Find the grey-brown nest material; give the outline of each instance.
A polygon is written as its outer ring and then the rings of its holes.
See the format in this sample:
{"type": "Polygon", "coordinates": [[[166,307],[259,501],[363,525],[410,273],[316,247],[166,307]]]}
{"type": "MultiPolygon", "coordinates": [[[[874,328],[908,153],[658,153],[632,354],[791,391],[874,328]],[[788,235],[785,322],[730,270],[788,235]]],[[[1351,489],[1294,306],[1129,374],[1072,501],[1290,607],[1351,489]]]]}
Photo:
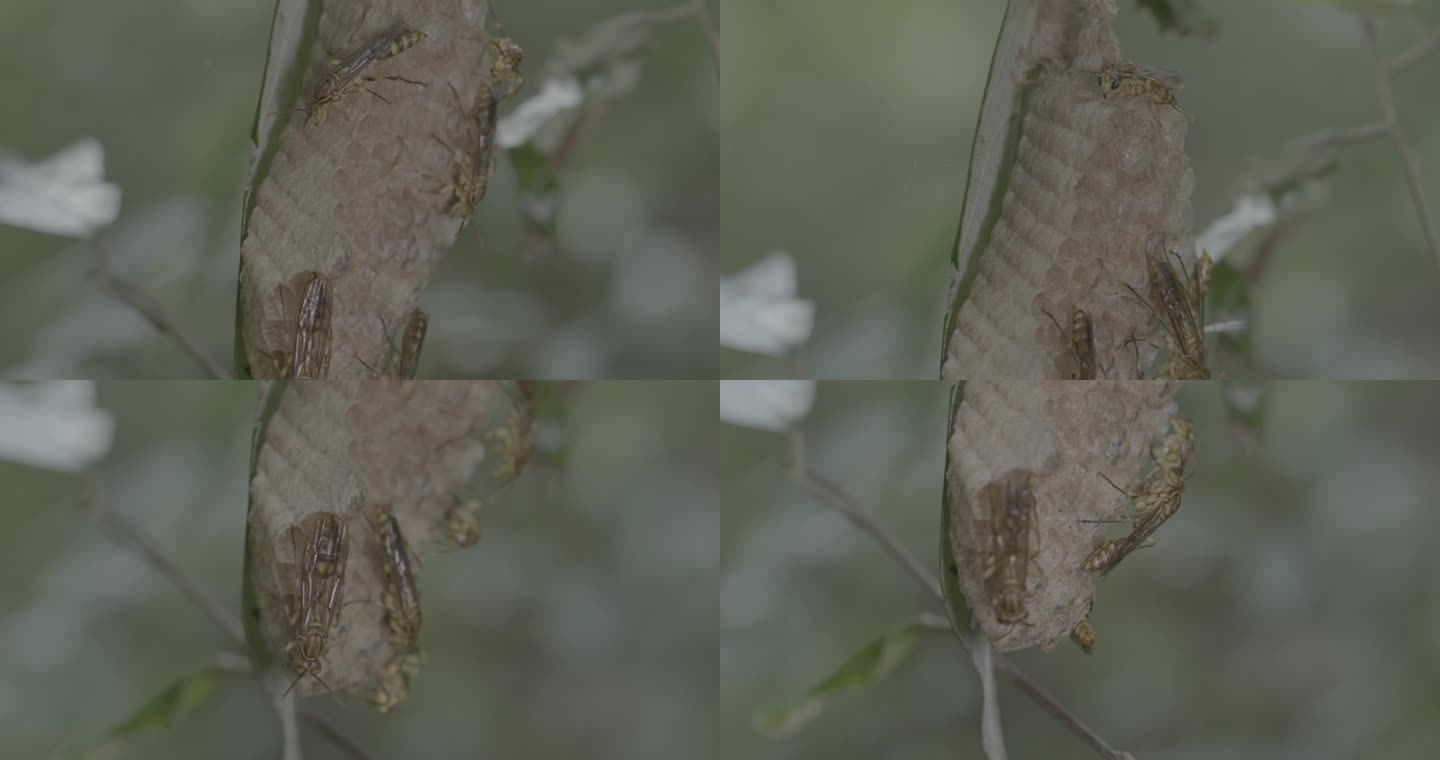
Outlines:
{"type": "Polygon", "coordinates": [[[970,380],[965,385],[948,446],[948,471],[952,533],[949,537],[962,589],[978,625],[1002,652],[1037,646],[1050,650],[1064,641],[1093,605],[1093,578],[1080,567],[1101,542],[1106,525],[1087,521],[1112,519],[1124,510],[1128,500],[1100,476],[1125,484],[1134,481],[1151,460],[1151,445],[1167,431],[1177,384],[1166,381],[1026,382],[994,383],[970,380]],[[1021,622],[1002,622],[995,603],[1003,600],[1003,558],[994,559],[993,520],[985,501],[1017,470],[1022,471],[1033,494],[1033,524],[1027,537],[1021,622]]]}
{"type": "Polygon", "coordinates": [[[1079,14],[1079,27],[1053,23],[1040,29],[1027,54],[1047,53],[1066,57],[1044,59],[1031,73],[1019,142],[999,213],[981,254],[969,264],[975,276],[957,313],[941,371],[945,379],[989,378],[1044,379],[1067,377],[1073,370],[1067,335],[1044,315],[1046,310],[1065,325],[1074,306],[1084,309],[1093,320],[1097,361],[1109,378],[1135,378],[1136,351],[1141,365],[1148,366],[1162,340],[1153,317],[1127,287],[1146,293],[1145,248],[1153,236],[1179,243],[1187,239],[1193,176],[1183,145],[1189,121],[1178,110],[1125,90],[1102,90],[1100,71],[1108,64],[1122,63],[1109,26],[1108,3],[1079,14]]]}
{"type": "Polygon", "coordinates": [[[297,665],[294,643],[308,633],[324,633],[316,676],[299,677],[294,689],[304,696],[333,691],[360,697],[387,711],[402,701],[421,660],[413,632],[420,623],[397,621],[393,573],[388,576],[381,509],[393,515],[417,569],[425,555],[474,543],[453,531],[455,509],[481,492],[487,494],[520,474],[529,453],[532,398],[526,385],[503,381],[349,382],[291,382],[261,432],[252,481],[248,533],[249,566],[265,651],[294,677],[306,671],[297,665]],[[339,591],[317,567],[315,546],[327,557],[335,541],[316,532],[330,513],[344,532],[339,591]],[[314,607],[304,619],[301,601],[308,599],[314,607]]]}
{"type": "Polygon", "coordinates": [[[368,367],[383,367],[390,348],[382,320],[393,328],[416,302],[444,252],[452,245],[461,221],[446,214],[450,196],[443,190],[454,174],[455,155],[446,145],[465,145],[468,122],[456,102],[473,103],[485,82],[491,40],[485,29],[487,0],[379,0],[370,3],[326,2],[299,96],[290,106],[299,110],[312,100],[312,88],[336,67],[333,58],[357,49],[395,22],[402,22],[425,35],[416,45],[367,65],[364,75],[375,78],[325,106],[323,121],[295,113],[280,129],[277,148],[256,188],[242,241],[239,297],[241,341],[253,377],[274,377],[270,352],[286,348],[273,327],[293,321],[296,303],[283,304],[279,289],[299,272],[314,271],[329,279],[333,354],[330,376],[359,378],[374,375],[368,367]]]}

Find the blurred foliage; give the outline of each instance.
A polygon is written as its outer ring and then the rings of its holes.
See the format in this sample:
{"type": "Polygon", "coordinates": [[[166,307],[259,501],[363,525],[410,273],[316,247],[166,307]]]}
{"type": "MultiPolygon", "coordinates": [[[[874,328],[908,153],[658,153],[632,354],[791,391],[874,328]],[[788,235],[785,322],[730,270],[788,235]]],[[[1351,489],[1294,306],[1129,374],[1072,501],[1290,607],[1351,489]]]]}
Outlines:
{"type": "MultiPolygon", "coordinates": [[[[1067,642],[1052,652],[1019,651],[1010,658],[1110,742],[1143,758],[1270,760],[1404,759],[1427,756],[1440,739],[1433,715],[1440,699],[1433,687],[1440,671],[1433,641],[1440,630],[1440,558],[1431,550],[1440,516],[1430,505],[1440,481],[1433,463],[1440,455],[1440,394],[1427,382],[1355,383],[1305,381],[1262,383],[1263,437],[1235,429],[1223,395],[1235,387],[1218,382],[1187,382],[1179,395],[1181,411],[1196,423],[1196,453],[1180,511],[1155,535],[1156,547],[1137,554],[1099,586],[1091,618],[1099,637],[1092,656],[1067,642]]],[[[866,641],[921,612],[941,611],[875,543],[782,478],[783,438],[724,428],[720,436],[725,534],[721,578],[721,739],[724,757],[936,760],[979,755],[980,694],[974,669],[956,642],[942,635],[911,653],[912,661],[856,698],[827,702],[825,717],[783,741],[767,738],[751,724],[755,710],[809,687],[866,641]]],[[[925,561],[936,545],[935,505],[941,495],[949,388],[938,382],[822,382],[813,415],[805,422],[811,465],[860,498],[875,520],[925,561]]],[[[1091,750],[1002,678],[999,683],[1004,726],[1012,758],[1085,758],[1091,750]]]]}
{"type": "Polygon", "coordinates": [[[144,729],[165,729],[207,701],[219,682],[221,674],[214,668],[206,668],[179,679],[147,701],[133,717],[109,732],[109,738],[117,739],[144,729]]]}
{"type": "Polygon", "coordinates": [[[1197,0],[1136,0],[1136,6],[1141,9],[1148,10],[1162,29],[1172,31],[1181,36],[1195,35],[1205,38],[1213,37],[1218,31],[1219,23],[1215,16],[1204,9],[1197,0]]]}
{"type": "Polygon", "coordinates": [[[1263,434],[1265,397],[1263,385],[1259,383],[1239,381],[1226,381],[1222,387],[1222,398],[1231,423],[1232,435],[1248,437],[1247,443],[1252,444],[1258,441],[1263,434]]]}
{"type": "Polygon", "coordinates": [[[897,667],[908,659],[917,644],[919,634],[934,630],[934,624],[938,617],[917,617],[900,625],[867,644],[850,657],[831,675],[805,692],[801,700],[792,705],[760,714],[756,719],[757,729],[773,736],[780,737],[792,735],[822,714],[827,700],[842,693],[863,691],[888,675],[897,667]]]}
{"type": "MultiPolygon", "coordinates": [[[[560,246],[541,259],[524,255],[527,224],[514,166],[500,159],[486,199],[421,298],[432,319],[420,376],[625,377],[712,375],[715,364],[715,242],[719,236],[717,79],[703,35],[693,23],[660,27],[637,57],[642,71],[633,93],[612,103],[571,153],[553,218],[560,246]]],[[[0,62],[7,73],[8,113],[0,149],[37,160],[87,134],[105,145],[106,177],[123,187],[121,217],[104,235],[116,274],[144,287],[215,357],[231,355],[240,208],[250,153],[250,137],[275,3],[199,3],[159,0],[138,16],[122,5],[84,0],[17,0],[0,4],[0,62]]],[[[18,377],[200,377],[198,367],[134,313],[97,293],[83,278],[95,259],[89,245],[0,226],[0,322],[0,373],[18,377]]],[[[539,92],[538,66],[563,38],[575,37],[604,19],[656,4],[639,0],[598,0],[581,4],[504,4],[497,9],[509,33],[525,50],[531,82],[510,103],[539,92]]]]}
{"type": "MultiPolygon", "coordinates": [[[[973,132],[1004,4],[925,0],[880,4],[849,0],[726,0],[722,196],[725,217],[721,272],[732,273],[779,248],[798,260],[800,296],[816,300],[816,333],[791,366],[737,352],[721,352],[724,377],[937,377],[950,248],[958,220],[973,132]]],[[[1253,294],[1256,371],[1259,376],[1417,378],[1440,375],[1440,270],[1428,252],[1393,149],[1379,141],[1343,149],[1344,170],[1329,182],[1322,209],[1284,239],[1253,294]]],[[[1116,27],[1125,58],[1182,72],[1186,81],[1180,105],[1192,117],[1185,146],[1195,173],[1191,226],[1197,231],[1227,210],[1261,167],[1302,134],[1375,122],[1379,118],[1373,68],[1356,19],[1333,9],[1284,3],[1207,3],[1220,28],[1214,38],[1175,37],[1132,3],[1121,2],[1116,27]]],[[[1425,184],[1432,187],[1440,161],[1440,140],[1422,139],[1440,119],[1440,103],[1429,90],[1440,72],[1438,55],[1399,76],[1395,84],[1401,120],[1426,167],[1425,184]]],[[[1440,23],[1440,4],[1422,3],[1411,13],[1382,19],[1381,36],[1393,57],[1440,23]]],[[[1230,254],[1242,270],[1254,253],[1249,238],[1230,254]]]]}
{"type": "Polygon", "coordinates": [[[1247,360],[1251,357],[1253,323],[1249,289],[1242,273],[1236,269],[1230,260],[1226,259],[1214,265],[1206,293],[1207,299],[1205,315],[1207,323],[1231,320],[1243,320],[1248,328],[1238,332],[1221,332],[1217,338],[1223,352],[1228,351],[1247,360]]]}
{"type": "Polygon", "coordinates": [[[1306,6],[1328,6],[1355,13],[1390,14],[1413,12],[1416,8],[1417,4],[1415,0],[1290,0],[1290,2],[1306,6]]]}
{"type": "MultiPolygon", "coordinates": [[[[634,760],[715,757],[717,612],[712,591],[717,584],[716,385],[705,382],[563,384],[553,388],[536,435],[538,449],[521,478],[481,514],[482,541],[471,549],[428,558],[423,569],[426,665],[412,684],[410,701],[384,718],[363,705],[318,698],[304,703],[354,737],[374,757],[516,757],[557,760],[580,757],[634,760]]],[[[148,726],[195,694],[186,687],[155,700],[164,686],[211,663],[231,643],[133,552],[93,530],[79,510],[59,508],[79,490],[76,479],[0,462],[10,521],[0,543],[0,758],[39,758],[89,741],[138,714],[148,726]]],[[[250,443],[257,387],[250,382],[101,383],[98,402],[117,416],[116,446],[100,467],[112,508],[131,517],[188,577],[226,606],[238,606],[250,443]]],[[[281,738],[270,700],[251,679],[222,680],[205,705],[163,731],[137,731],[126,738],[125,758],[277,757],[281,738]]],[[[308,760],[345,757],[320,737],[303,728],[308,760]]]]}

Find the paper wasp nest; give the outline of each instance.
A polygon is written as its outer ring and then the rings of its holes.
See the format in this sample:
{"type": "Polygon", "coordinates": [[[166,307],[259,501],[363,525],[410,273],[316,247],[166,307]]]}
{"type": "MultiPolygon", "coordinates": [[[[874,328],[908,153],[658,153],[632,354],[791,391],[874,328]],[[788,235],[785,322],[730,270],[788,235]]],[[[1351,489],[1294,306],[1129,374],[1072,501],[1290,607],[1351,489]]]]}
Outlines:
{"type": "Polygon", "coordinates": [[[1080,567],[1101,542],[1105,524],[1081,522],[1112,518],[1124,508],[1128,500],[1100,477],[1102,473],[1122,487],[1134,480],[1150,460],[1150,445],[1164,432],[1173,410],[1175,383],[1162,381],[1030,382],[966,382],[948,445],[947,476],[951,515],[951,547],[967,604],[984,632],[1002,652],[1037,646],[1050,650],[1064,640],[1089,610],[1095,593],[1091,574],[1080,567]],[[982,490],[1022,470],[1033,493],[1033,524],[1019,541],[1026,544],[1021,622],[1002,622],[997,612],[996,574],[985,580],[985,554],[993,544],[982,490]]]}
{"type": "Polygon", "coordinates": [[[1151,96],[1126,89],[1102,90],[1101,68],[1121,61],[1111,28],[1113,9],[1107,2],[1070,3],[1068,24],[1042,23],[1029,54],[1043,57],[1031,71],[1015,161],[1000,170],[1009,172],[1008,185],[988,241],[968,267],[976,271],[956,317],[941,371],[944,379],[987,378],[1046,379],[1066,377],[1072,368],[1064,332],[1074,305],[1086,310],[1093,321],[1096,359],[1105,377],[1135,378],[1136,350],[1142,365],[1150,365],[1163,338],[1151,314],[1126,285],[1146,294],[1146,242],[1156,236],[1178,243],[1186,238],[1193,175],[1183,149],[1188,120],[1175,108],[1154,102],[1151,96]],[[1063,326],[1058,331],[1046,311],[1063,326]]]}
{"type": "Polygon", "coordinates": [[[386,711],[404,700],[406,682],[419,666],[418,642],[397,641],[392,605],[395,587],[387,578],[382,534],[385,514],[393,515],[413,562],[433,552],[463,548],[478,540],[477,514],[487,498],[520,473],[530,452],[531,399],[528,385],[500,381],[354,382],[290,382],[258,434],[247,534],[250,615],[271,661],[293,681],[289,652],[303,636],[296,606],[304,566],[315,567],[306,545],[335,546],[343,587],[330,587],[320,571],[309,571],[325,600],[311,612],[319,637],[318,678],[300,677],[293,688],[303,696],[324,693],[326,688],[356,696],[386,711]],[[336,517],[344,541],[317,534],[328,513],[336,517]]]}
{"type": "MultiPolygon", "coordinates": [[[[397,329],[454,240],[461,221],[448,215],[445,185],[453,180],[458,151],[470,144],[464,108],[476,103],[493,49],[486,31],[489,0],[326,0],[311,50],[305,51],[301,90],[291,99],[272,102],[280,116],[261,115],[257,127],[261,163],[249,189],[241,248],[239,324],[246,360],[255,378],[276,377],[269,352],[286,348],[282,326],[295,320],[296,302],[283,299],[279,291],[301,272],[317,272],[329,281],[333,359],[328,369],[332,377],[369,377],[386,362],[387,328],[397,329]],[[352,80],[361,85],[326,107],[324,119],[307,124],[306,108],[315,87],[336,69],[336,60],[373,41],[384,29],[399,21],[425,36],[398,54],[373,61],[352,80]],[[276,134],[269,134],[278,117],[285,120],[276,134]]],[[[272,71],[264,95],[271,99],[284,88],[285,71],[272,71]]],[[[289,38],[276,38],[272,51],[294,44],[289,38]]]]}

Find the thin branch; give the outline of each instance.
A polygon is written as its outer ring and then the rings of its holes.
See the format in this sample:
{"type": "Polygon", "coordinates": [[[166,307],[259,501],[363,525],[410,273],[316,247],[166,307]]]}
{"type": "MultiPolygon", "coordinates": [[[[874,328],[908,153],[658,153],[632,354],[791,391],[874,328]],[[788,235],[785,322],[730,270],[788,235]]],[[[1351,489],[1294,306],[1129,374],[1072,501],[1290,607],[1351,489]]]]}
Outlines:
{"type": "Polygon", "coordinates": [[[219,670],[230,675],[238,675],[251,676],[255,675],[251,660],[248,656],[232,652],[220,652],[214,657],[213,665],[219,670]]]}
{"type": "MultiPolygon", "coordinates": [[[[804,433],[795,430],[791,435],[792,461],[787,477],[798,485],[815,495],[823,505],[837,512],[862,531],[876,540],[942,607],[948,609],[942,588],[937,578],[914,558],[899,542],[870,518],[859,501],[842,488],[810,469],[805,457],[804,433]]],[[[1061,721],[1107,760],[1134,760],[1133,756],[1110,745],[1001,653],[996,652],[991,656],[994,666],[1003,672],[1028,696],[1061,721]]],[[[952,628],[968,651],[974,647],[968,643],[960,630],[952,628]]]]}
{"type": "Polygon", "coordinates": [[[940,632],[948,634],[952,632],[952,627],[948,618],[932,613],[919,613],[912,621],[915,625],[929,631],[940,632]]]}
{"type": "Polygon", "coordinates": [[[693,10],[696,18],[709,44],[713,62],[718,77],[720,73],[720,44],[719,33],[708,13],[705,0],[693,0],[693,10]]]}
{"type": "Polygon", "coordinates": [[[643,17],[644,23],[651,25],[660,25],[687,20],[694,15],[693,4],[682,4],[645,13],[643,17]]]}
{"type": "Polygon", "coordinates": [[[806,459],[804,438],[803,433],[796,431],[791,433],[791,469],[787,476],[799,486],[819,497],[822,502],[841,514],[855,526],[875,539],[887,553],[934,597],[943,601],[943,590],[938,580],[902,545],[888,534],[866,515],[861,504],[840,487],[809,468],[806,459]]]}
{"type": "Polygon", "coordinates": [[[1440,233],[1429,211],[1421,182],[1419,160],[1413,149],[1406,143],[1398,125],[1398,115],[1391,80],[1391,66],[1385,61],[1380,45],[1375,21],[1372,16],[1366,15],[1362,18],[1362,25],[1376,71],[1376,85],[1385,119],[1390,125],[1389,136],[1399,154],[1409,189],[1427,244],[1436,260],[1440,264],[1440,233]]]}
{"type": "Polygon", "coordinates": [[[1081,737],[1099,754],[1111,760],[1134,760],[1133,754],[1114,748],[1085,724],[1064,708],[1052,695],[1009,660],[997,654],[994,659],[996,667],[1007,675],[1020,690],[1024,692],[1049,713],[1066,725],[1071,731],[1081,737]]]}
{"type": "Polygon", "coordinates": [[[1390,63],[1388,69],[1391,77],[1395,76],[1432,55],[1440,50],[1440,28],[1432,31],[1426,39],[1414,47],[1397,56],[1390,63]]]}
{"type": "Polygon", "coordinates": [[[149,565],[175,585],[180,592],[204,613],[234,641],[244,645],[245,635],[241,621],[225,607],[214,600],[180,571],[133,522],[126,517],[106,507],[100,479],[95,474],[90,477],[89,520],[98,528],[119,542],[132,546],[149,565]]]}
{"type": "Polygon", "coordinates": [[[565,169],[582,139],[603,117],[609,109],[609,101],[604,99],[595,99],[588,103],[567,130],[548,160],[548,166],[551,174],[558,174],[565,169]]]}
{"type": "Polygon", "coordinates": [[[1362,126],[1340,129],[1326,129],[1298,139],[1295,143],[1311,150],[1323,150],[1361,143],[1387,136],[1394,125],[1388,122],[1379,122],[1362,126]]]}
{"type": "Polygon", "coordinates": [[[1268,231],[1257,247],[1256,254],[1243,272],[1244,281],[1251,287],[1257,284],[1265,272],[1271,259],[1279,248],[1279,243],[1309,217],[1308,213],[1297,212],[1286,215],[1268,231]]]}
{"type": "Polygon", "coordinates": [[[369,760],[369,755],[358,743],[323,717],[301,706],[299,710],[299,719],[309,724],[338,748],[356,760],[369,760]]]}
{"type": "Polygon", "coordinates": [[[109,269],[107,248],[96,240],[96,269],[89,275],[98,289],[134,309],[146,319],[158,331],[173,338],[185,352],[193,358],[212,379],[226,380],[233,379],[229,372],[186,335],[167,317],[159,303],[133,283],[114,276],[109,269]]]}
{"type": "Polygon", "coordinates": [[[303,755],[300,739],[299,725],[296,719],[298,697],[285,696],[269,681],[261,679],[271,690],[272,704],[281,723],[283,743],[283,760],[303,760],[303,755]]]}
{"type": "Polygon", "coordinates": [[[642,24],[649,26],[656,26],[693,19],[700,27],[710,46],[712,59],[718,76],[720,72],[719,55],[719,41],[718,32],[708,15],[705,0],[689,0],[689,2],[654,11],[644,12],[638,16],[642,24]]]}
{"type": "MultiPolygon", "coordinates": [[[[89,477],[88,514],[92,524],[118,541],[135,549],[145,561],[174,584],[186,597],[234,640],[242,645],[246,642],[242,622],[187,578],[167,556],[126,517],[107,508],[104,500],[101,480],[96,474],[89,477]]],[[[256,675],[271,694],[272,702],[281,724],[284,747],[283,760],[303,760],[296,711],[297,699],[285,696],[285,680],[272,673],[255,674],[248,658],[223,651],[216,658],[215,665],[226,673],[256,675]]],[[[301,709],[300,718],[310,723],[332,742],[358,760],[368,760],[368,756],[356,742],[323,718],[301,709]]]]}

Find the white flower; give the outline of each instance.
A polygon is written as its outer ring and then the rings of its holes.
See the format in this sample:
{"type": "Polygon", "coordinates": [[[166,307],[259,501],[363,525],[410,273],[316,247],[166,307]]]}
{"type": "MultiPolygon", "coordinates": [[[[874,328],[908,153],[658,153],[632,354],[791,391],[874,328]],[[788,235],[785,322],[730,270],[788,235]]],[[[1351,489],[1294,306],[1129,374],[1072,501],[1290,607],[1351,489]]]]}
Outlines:
{"type": "Polygon", "coordinates": [[[94,138],[85,138],[45,160],[32,164],[9,159],[0,159],[0,222],[52,234],[86,239],[97,229],[113,222],[118,214],[120,203],[120,187],[103,181],[103,148],[94,138]]]}
{"type": "Polygon", "coordinates": [[[1197,251],[1205,251],[1217,262],[1237,243],[1253,229],[1275,223],[1277,215],[1276,205],[1267,194],[1256,194],[1237,197],[1233,210],[1214,221],[1196,238],[1195,244],[1197,251]]]}
{"type": "Polygon", "coordinates": [[[556,115],[581,103],[583,95],[581,85],[574,76],[564,78],[554,78],[546,80],[537,94],[522,102],[498,122],[496,145],[507,150],[524,144],[556,115]]]}
{"type": "Polygon", "coordinates": [[[795,298],[796,284],[796,263],[788,253],[777,252],[754,264],[734,276],[722,278],[720,285],[720,342],[722,346],[775,356],[783,355],[787,349],[808,340],[813,327],[814,305],[811,301],[795,298]]]}
{"type": "Polygon", "coordinates": [[[0,458],[42,468],[70,471],[80,470],[107,453],[112,444],[114,421],[110,412],[95,407],[95,384],[91,381],[54,381],[25,386],[0,384],[0,441],[0,458]]]}
{"type": "Polygon", "coordinates": [[[720,416],[722,421],[741,426],[783,432],[807,415],[814,400],[815,382],[807,380],[720,380],[720,416]]]}
{"type": "Polygon", "coordinates": [[[1205,325],[1203,331],[1208,334],[1223,333],[1227,334],[1245,332],[1248,328],[1248,323],[1244,320],[1227,320],[1229,321],[1218,322],[1205,325]]]}

